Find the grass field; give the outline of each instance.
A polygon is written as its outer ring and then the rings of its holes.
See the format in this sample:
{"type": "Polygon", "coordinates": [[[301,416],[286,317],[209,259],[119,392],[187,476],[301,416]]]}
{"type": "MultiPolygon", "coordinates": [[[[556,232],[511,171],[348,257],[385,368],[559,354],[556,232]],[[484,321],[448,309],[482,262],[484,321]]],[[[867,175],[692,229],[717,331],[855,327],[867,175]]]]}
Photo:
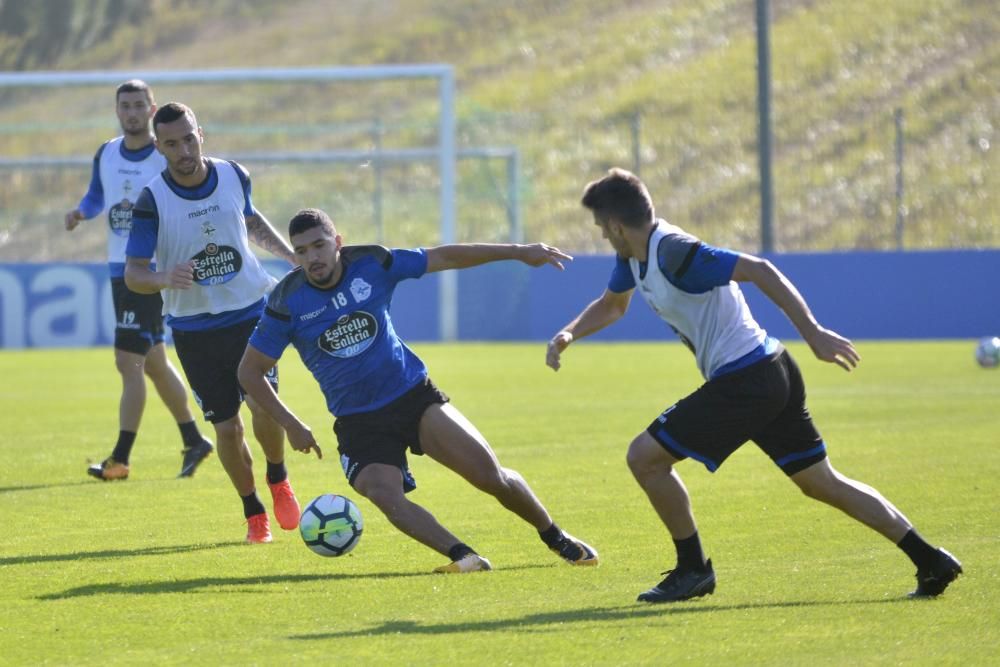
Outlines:
{"type": "Polygon", "coordinates": [[[0,436],[7,465],[0,486],[0,664],[301,664],[396,665],[857,664],[995,664],[1000,653],[998,551],[1000,544],[999,371],[981,371],[972,360],[972,342],[861,343],[862,366],[851,375],[811,359],[801,345],[792,345],[809,384],[811,408],[840,471],[874,485],[901,508],[929,540],[945,545],[962,560],[967,573],[938,600],[910,601],[914,568],[897,548],[834,511],[803,498],[753,445],[743,448],[714,476],[689,461],[681,466],[720,585],[714,596],[672,606],[642,606],[633,600],[673,562],[672,546],[624,464],[625,446],[660,410],[698,384],[689,354],[678,345],[582,344],[570,350],[558,375],[543,367],[543,345],[417,345],[434,378],[491,441],[503,463],[522,472],[560,523],[601,550],[601,567],[581,570],[558,563],[523,523],[431,461],[411,460],[419,486],[413,497],[493,562],[496,571],[465,576],[432,575],[444,558],[405,538],[345,485],[320,396],[298,361],[290,358],[282,366],[282,394],[324,439],[326,459],[289,455],[291,477],[301,502],[327,491],[353,495],[367,519],[358,549],[343,559],[322,559],[303,547],[296,533],[276,533],[273,545],[245,546],[241,507],[216,458],[209,459],[192,480],[177,480],[180,440],[162,405],[151,399],[126,483],[99,483],[84,476],[85,461],[108,455],[116,427],[117,380],[110,350],[0,351],[0,436]]]}

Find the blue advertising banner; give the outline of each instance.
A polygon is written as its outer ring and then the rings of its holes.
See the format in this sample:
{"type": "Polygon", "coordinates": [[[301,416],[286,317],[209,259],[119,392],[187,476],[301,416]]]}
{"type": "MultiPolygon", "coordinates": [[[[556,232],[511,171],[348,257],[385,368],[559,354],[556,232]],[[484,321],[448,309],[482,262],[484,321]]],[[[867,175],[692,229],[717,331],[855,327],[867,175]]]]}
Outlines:
{"type": "MultiPolygon", "coordinates": [[[[770,258],[797,286],[822,324],[852,339],[950,339],[1000,335],[1000,250],[956,250],[948,251],[785,254],[770,258]]],[[[460,271],[458,283],[459,340],[546,340],[604,290],[614,262],[611,256],[580,256],[563,273],[547,266],[535,269],[511,261],[460,271]]],[[[105,346],[112,344],[115,325],[106,265],[94,263],[0,264],[0,348],[105,346]]],[[[396,331],[407,341],[439,340],[439,276],[434,274],[398,284],[392,310],[396,331]]],[[[676,340],[674,333],[636,296],[628,313],[619,322],[594,336],[595,340],[676,340]]],[[[783,314],[753,286],[744,286],[748,302],[760,324],[778,338],[793,339],[799,337],[783,314]]],[[[275,260],[265,264],[278,277],[288,266],[275,260]]]]}

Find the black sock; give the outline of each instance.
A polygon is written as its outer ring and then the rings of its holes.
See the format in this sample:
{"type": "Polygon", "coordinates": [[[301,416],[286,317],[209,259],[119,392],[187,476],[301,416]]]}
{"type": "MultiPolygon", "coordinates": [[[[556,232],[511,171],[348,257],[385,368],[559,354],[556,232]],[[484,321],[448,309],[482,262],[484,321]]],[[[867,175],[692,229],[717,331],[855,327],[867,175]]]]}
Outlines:
{"type": "Polygon", "coordinates": [[[927,569],[933,566],[938,560],[940,556],[937,549],[928,543],[915,531],[912,527],[896,545],[911,559],[918,569],[927,569]]]}
{"type": "Polygon", "coordinates": [[[178,423],[178,427],[180,431],[184,445],[188,447],[199,444],[203,439],[203,438],[194,420],[184,423],[178,423]]]}
{"type": "Polygon", "coordinates": [[[136,438],[136,433],[122,430],[119,434],[118,440],[110,457],[116,461],[123,464],[128,465],[130,453],[136,438]]]}
{"type": "Polygon", "coordinates": [[[246,496],[240,496],[243,503],[245,519],[266,512],[265,508],[255,490],[246,496]]]}
{"type": "Polygon", "coordinates": [[[448,550],[448,557],[453,561],[457,561],[469,554],[475,554],[476,552],[470,547],[464,543],[459,542],[448,550]]]}
{"type": "Polygon", "coordinates": [[[288,476],[286,467],[284,461],[277,463],[272,463],[268,460],[267,465],[267,480],[269,484],[277,484],[286,480],[288,476]]]}
{"type": "Polygon", "coordinates": [[[673,540],[677,553],[677,570],[704,570],[706,564],[697,530],[693,535],[688,538],[677,540],[673,540]]]}
{"type": "Polygon", "coordinates": [[[563,532],[554,521],[549,528],[543,531],[539,531],[539,535],[543,542],[550,548],[556,548],[563,538],[563,532]]]}

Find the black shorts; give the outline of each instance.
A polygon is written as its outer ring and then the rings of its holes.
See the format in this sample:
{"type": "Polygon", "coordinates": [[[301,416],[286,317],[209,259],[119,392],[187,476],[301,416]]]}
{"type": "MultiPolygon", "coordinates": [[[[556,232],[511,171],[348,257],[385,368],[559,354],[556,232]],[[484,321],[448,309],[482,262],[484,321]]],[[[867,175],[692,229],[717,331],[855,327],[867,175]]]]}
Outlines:
{"type": "Polygon", "coordinates": [[[423,381],[387,405],[373,411],[338,417],[334,425],[342,466],[348,481],[353,487],[358,474],[368,464],[379,463],[398,467],[403,474],[403,491],[408,492],[417,487],[407,463],[407,449],[416,455],[423,455],[419,440],[419,425],[422,416],[430,405],[447,403],[450,399],[427,377],[423,381]]]}
{"type": "MultiPolygon", "coordinates": [[[[173,333],[175,349],[195,398],[206,420],[216,424],[237,416],[245,393],[237,380],[238,368],[250,337],[256,327],[257,317],[232,326],[200,331],[183,331],[175,329],[173,333]]],[[[278,373],[276,365],[266,376],[274,389],[278,390],[278,373]]]]}
{"type": "Polygon", "coordinates": [[[805,388],[798,366],[786,350],[782,351],[742,369],[707,382],[694,392],[666,410],[646,429],[675,459],[692,458],[702,463],[713,473],[728,457],[748,440],[752,440],[788,475],[794,474],[826,458],[825,445],[814,425],[805,403],[805,388]]]}
{"type": "Polygon", "coordinates": [[[141,294],[129,290],[123,278],[111,278],[112,297],[115,314],[114,348],[145,356],[153,345],[161,343],[165,340],[165,332],[162,315],[162,299],[159,293],[149,294],[141,294]]]}

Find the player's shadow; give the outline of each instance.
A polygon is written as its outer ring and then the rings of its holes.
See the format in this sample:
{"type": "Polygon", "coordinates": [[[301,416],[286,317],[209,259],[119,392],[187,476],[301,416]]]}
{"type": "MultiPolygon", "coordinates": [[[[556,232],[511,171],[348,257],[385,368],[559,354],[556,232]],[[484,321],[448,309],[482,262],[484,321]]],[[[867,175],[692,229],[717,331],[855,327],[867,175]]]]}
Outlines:
{"type": "Polygon", "coordinates": [[[39,595],[36,600],[60,600],[70,598],[114,594],[139,595],[173,593],[194,593],[204,589],[216,589],[223,587],[238,590],[246,586],[248,592],[260,592],[249,587],[272,584],[304,583],[366,579],[440,576],[424,572],[392,572],[375,574],[369,573],[334,573],[292,574],[234,577],[208,577],[174,581],[157,581],[142,583],[118,583],[94,584],[72,588],[62,592],[39,595]]]}
{"type": "Polygon", "coordinates": [[[0,566],[11,565],[70,561],[110,559],[118,559],[134,557],[165,555],[215,549],[230,546],[243,546],[245,541],[228,541],[223,542],[182,545],[165,545],[134,549],[121,549],[32,555],[0,557],[0,566]]]}
{"type": "Polygon", "coordinates": [[[387,621],[377,626],[356,630],[313,633],[288,636],[293,640],[320,641],[345,638],[387,634],[392,635],[433,635],[475,632],[509,631],[515,629],[519,632],[534,632],[563,631],[567,623],[580,623],[683,614],[714,613],[722,611],[743,611],[755,609],[773,609],[807,607],[846,606],[907,602],[907,597],[841,601],[797,601],[724,605],[700,604],[696,602],[657,605],[635,604],[629,606],[582,609],[540,613],[504,619],[434,624],[425,624],[412,620],[387,621]]]}
{"type": "Polygon", "coordinates": [[[92,480],[90,481],[82,481],[47,484],[24,485],[0,487],[0,494],[45,489],[62,488],[89,485],[93,485],[99,480],[92,480]]]}

